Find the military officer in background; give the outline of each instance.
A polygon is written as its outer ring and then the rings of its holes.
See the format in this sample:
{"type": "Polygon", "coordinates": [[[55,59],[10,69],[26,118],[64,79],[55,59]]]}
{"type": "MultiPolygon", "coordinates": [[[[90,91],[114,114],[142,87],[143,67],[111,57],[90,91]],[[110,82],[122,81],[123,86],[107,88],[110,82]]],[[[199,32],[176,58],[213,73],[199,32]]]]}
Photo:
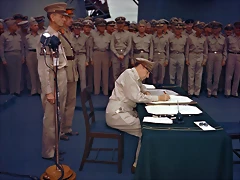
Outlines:
{"type": "Polygon", "coordinates": [[[227,49],[225,41],[225,37],[220,34],[222,27],[222,26],[219,22],[216,22],[212,23],[212,35],[208,36],[207,40],[208,48],[208,52],[207,69],[206,67],[207,73],[207,90],[208,92],[207,97],[210,98],[212,94],[217,99],[217,95],[219,80],[222,69],[222,66],[224,66],[226,61],[227,55],[227,49]]]}
{"type": "Polygon", "coordinates": [[[227,37],[233,34],[233,32],[234,28],[232,24],[227,24],[224,28],[224,36],[227,37]]]}
{"type": "Polygon", "coordinates": [[[30,19],[29,24],[30,28],[30,32],[27,36],[26,34],[26,50],[27,48],[26,55],[26,64],[29,72],[31,83],[31,95],[40,94],[41,94],[41,90],[39,77],[38,72],[38,63],[36,50],[37,46],[37,42],[38,43],[40,39],[40,35],[38,32],[38,23],[34,20],[36,19],[30,19]]]}
{"type": "Polygon", "coordinates": [[[106,28],[107,34],[108,32],[111,36],[114,31],[115,31],[114,26],[117,24],[113,21],[108,21],[106,24],[106,28]]]}
{"type": "Polygon", "coordinates": [[[146,28],[146,24],[147,24],[145,20],[140,20],[138,24],[138,32],[132,35],[132,42],[131,59],[131,65],[134,66],[136,57],[137,58],[141,58],[150,59],[152,62],[153,56],[153,48],[152,35],[150,34],[146,34],[145,32],[146,28]]]}
{"type": "Polygon", "coordinates": [[[67,73],[67,93],[64,116],[63,115],[61,133],[60,139],[63,140],[69,140],[68,136],[78,135],[80,133],[76,132],[73,132],[72,127],[72,123],[74,115],[76,103],[76,94],[78,77],[76,61],[75,56],[74,44],[73,39],[73,35],[71,31],[70,30],[71,25],[72,27],[74,12],[73,14],[74,8],[66,8],[66,13],[64,14],[65,18],[64,25],[61,30],[61,34],[60,38],[64,49],[67,60],[66,75],[67,73]]]}
{"type": "Polygon", "coordinates": [[[18,27],[15,20],[13,18],[9,18],[4,21],[8,29],[0,36],[0,56],[3,64],[6,68],[9,81],[9,86],[10,94],[14,94],[18,96],[20,95],[20,90],[21,90],[20,86],[21,82],[22,65],[24,62],[24,55],[25,55],[23,42],[21,36],[17,33],[18,27]]]}
{"type": "Polygon", "coordinates": [[[142,58],[137,58],[136,63],[134,68],[125,70],[118,78],[115,82],[115,87],[111,96],[108,103],[106,110],[106,122],[110,127],[115,128],[128,133],[137,137],[139,137],[138,147],[137,147],[135,160],[132,167],[132,173],[134,173],[137,165],[138,157],[141,145],[141,137],[142,135],[140,121],[137,115],[135,108],[137,103],[148,103],[154,101],[158,101],[160,100],[165,101],[169,99],[169,95],[166,94],[158,96],[154,96],[150,94],[142,84],[143,80],[149,77],[149,75],[153,68],[154,63],[142,58]]]}
{"type": "Polygon", "coordinates": [[[102,81],[102,86],[103,94],[107,96],[108,94],[109,67],[110,65],[110,54],[109,56],[110,50],[109,52],[110,48],[111,35],[106,32],[105,29],[106,25],[106,21],[103,19],[99,19],[95,21],[96,28],[97,26],[97,31],[92,31],[93,50],[92,59],[93,66],[94,72],[94,94],[97,95],[100,93],[100,86],[102,81]]]}
{"type": "Polygon", "coordinates": [[[78,22],[77,22],[73,25],[74,29],[74,37],[73,39],[74,43],[75,57],[79,75],[80,79],[80,83],[81,91],[83,91],[86,87],[86,67],[89,66],[90,61],[90,57],[89,53],[91,40],[90,39],[90,35],[89,37],[86,33],[90,32],[90,29],[91,31],[93,25],[92,21],[88,20],[84,20],[82,24],[83,24],[83,31],[85,32],[80,32],[81,24],[78,22]]]}
{"type": "Polygon", "coordinates": [[[125,31],[129,31],[130,21],[125,21],[124,29],[125,31]]]}
{"type": "MultiPolygon", "coordinates": [[[[6,66],[4,66],[2,62],[2,61],[0,56],[0,92],[4,94],[7,93],[8,86],[7,85],[7,75],[6,66]]],[[[0,19],[0,37],[4,32],[4,23],[3,25],[4,20],[2,19],[0,19]]],[[[0,51],[1,53],[1,49],[0,51]]]]}
{"type": "MultiPolygon", "coordinates": [[[[47,47],[46,52],[47,50],[46,63],[45,65],[44,55],[41,50],[43,45],[39,42],[37,47],[38,69],[39,77],[40,79],[42,92],[41,97],[44,110],[43,124],[42,147],[42,158],[49,160],[54,160],[55,152],[55,125],[54,112],[56,101],[54,84],[54,73],[48,66],[52,68],[57,64],[53,64],[53,60],[51,54],[51,50],[47,47]]],[[[49,20],[49,25],[47,30],[50,35],[54,35],[58,37],[60,36],[58,31],[64,26],[65,18],[66,17],[62,15],[66,12],[67,3],[54,3],[47,6],[43,9],[47,12],[47,16],[49,20]]],[[[58,48],[59,54],[59,62],[57,74],[58,78],[57,80],[58,82],[59,95],[60,111],[61,119],[64,118],[65,106],[66,99],[67,93],[67,76],[65,68],[67,64],[67,61],[64,50],[62,45],[60,44],[58,48]]]]}
{"type": "Polygon", "coordinates": [[[124,30],[124,27],[126,18],[124,17],[117,17],[115,20],[117,24],[117,29],[113,34],[111,39],[110,48],[112,52],[111,61],[112,61],[113,73],[113,77],[114,83],[120,74],[128,68],[129,62],[129,53],[131,49],[132,45],[131,37],[128,31],[124,30]]]}
{"type": "Polygon", "coordinates": [[[43,16],[38,16],[33,18],[37,21],[39,29],[38,33],[41,34],[47,29],[44,27],[45,17],[43,16]]]}
{"type": "Polygon", "coordinates": [[[240,78],[240,45],[239,47],[240,41],[240,22],[235,22],[234,25],[234,34],[231,35],[226,38],[228,50],[228,56],[226,66],[226,72],[225,91],[225,95],[228,99],[229,98],[231,94],[234,97],[238,97],[238,89],[240,78]],[[232,89],[231,86],[231,81],[232,83],[232,89]],[[233,78],[233,83],[232,81],[233,78]]]}
{"type": "Polygon", "coordinates": [[[186,27],[186,28],[183,32],[182,34],[184,35],[188,35],[187,36],[191,34],[195,33],[195,30],[193,30],[193,26],[194,20],[192,19],[188,19],[185,21],[186,27]]]}
{"type": "Polygon", "coordinates": [[[185,59],[185,55],[187,40],[187,36],[183,35],[182,36],[183,27],[183,23],[180,21],[174,23],[174,26],[172,26],[174,34],[169,37],[169,68],[170,84],[176,84],[181,87],[182,85],[182,81],[184,69],[185,59]]]}
{"type": "Polygon", "coordinates": [[[15,19],[17,26],[19,22],[20,23],[22,20],[23,22],[24,16],[21,14],[17,14],[13,15],[13,17],[14,21],[15,19]]]}
{"type": "Polygon", "coordinates": [[[203,66],[206,65],[207,57],[208,53],[208,49],[206,37],[202,35],[202,34],[204,27],[204,22],[200,22],[194,25],[195,27],[196,33],[189,35],[189,36],[186,49],[186,63],[188,66],[188,93],[190,97],[194,94],[197,98],[199,95],[201,88],[202,74],[203,70],[203,66]]]}
{"type": "Polygon", "coordinates": [[[169,58],[169,47],[168,36],[165,36],[164,33],[164,27],[165,23],[163,20],[159,20],[157,24],[156,23],[157,30],[156,34],[153,35],[153,50],[154,48],[153,55],[153,60],[154,64],[153,73],[153,84],[163,84],[163,82],[165,74],[165,68],[168,64],[169,58]]]}

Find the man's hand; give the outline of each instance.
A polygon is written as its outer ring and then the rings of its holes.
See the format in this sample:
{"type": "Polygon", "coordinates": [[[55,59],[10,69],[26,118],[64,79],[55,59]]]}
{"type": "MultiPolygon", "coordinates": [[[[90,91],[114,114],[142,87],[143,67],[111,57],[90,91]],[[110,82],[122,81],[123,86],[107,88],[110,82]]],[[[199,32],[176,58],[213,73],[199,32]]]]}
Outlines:
{"type": "Polygon", "coordinates": [[[46,94],[46,97],[49,103],[54,104],[55,102],[55,98],[53,94],[54,93],[48,93],[50,94],[46,94]]]}
{"type": "Polygon", "coordinates": [[[151,93],[147,91],[143,93],[146,95],[151,95],[151,93]]]}
{"type": "Polygon", "coordinates": [[[190,66],[188,65],[190,65],[189,60],[186,60],[186,65],[190,66]]]}
{"type": "Polygon", "coordinates": [[[222,60],[222,66],[226,66],[224,65],[226,64],[224,60],[222,60]]]}
{"type": "Polygon", "coordinates": [[[164,67],[166,67],[168,65],[168,61],[165,61],[164,63],[164,67]]]}
{"type": "Polygon", "coordinates": [[[4,64],[2,65],[7,65],[7,61],[5,60],[1,62],[4,64]]]}
{"type": "Polygon", "coordinates": [[[206,61],[203,61],[202,64],[202,66],[205,66],[206,65],[206,61]]]}
{"type": "Polygon", "coordinates": [[[117,57],[121,60],[125,59],[124,58],[124,55],[120,55],[117,57]]]}
{"type": "Polygon", "coordinates": [[[167,94],[162,94],[164,95],[159,95],[158,97],[158,101],[168,101],[170,98],[171,97],[167,94]]]}
{"type": "Polygon", "coordinates": [[[25,58],[23,58],[21,59],[22,65],[25,61],[25,58]]]}
{"type": "Polygon", "coordinates": [[[85,62],[85,65],[88,66],[90,64],[87,62],[85,62]]]}

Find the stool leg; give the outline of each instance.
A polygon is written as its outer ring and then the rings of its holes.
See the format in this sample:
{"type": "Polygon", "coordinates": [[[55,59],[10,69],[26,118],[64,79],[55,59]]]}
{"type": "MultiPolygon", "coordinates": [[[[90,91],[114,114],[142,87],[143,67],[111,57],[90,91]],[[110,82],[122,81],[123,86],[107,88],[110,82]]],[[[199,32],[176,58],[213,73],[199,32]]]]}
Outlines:
{"type": "Polygon", "coordinates": [[[122,173],[122,149],[123,151],[122,147],[122,143],[123,145],[122,141],[122,137],[120,136],[118,139],[118,172],[119,174],[122,173]]]}

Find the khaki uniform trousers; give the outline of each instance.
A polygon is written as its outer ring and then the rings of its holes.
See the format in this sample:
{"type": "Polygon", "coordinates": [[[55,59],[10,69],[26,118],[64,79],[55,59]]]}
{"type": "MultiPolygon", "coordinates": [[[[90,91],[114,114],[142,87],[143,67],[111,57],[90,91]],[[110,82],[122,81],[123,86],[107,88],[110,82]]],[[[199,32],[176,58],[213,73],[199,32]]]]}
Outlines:
{"type": "Polygon", "coordinates": [[[207,68],[206,66],[207,74],[207,87],[208,95],[217,95],[218,90],[218,86],[221,73],[222,69],[222,61],[223,57],[222,54],[209,53],[208,55],[207,68]]]}
{"type": "Polygon", "coordinates": [[[165,75],[165,68],[164,63],[166,59],[166,57],[164,53],[154,53],[153,58],[153,62],[155,63],[154,66],[152,74],[153,74],[153,84],[163,84],[163,82],[165,75]]]}
{"type": "Polygon", "coordinates": [[[94,94],[98,95],[100,93],[100,89],[101,83],[102,82],[103,93],[104,95],[108,95],[108,87],[109,69],[109,65],[110,61],[109,56],[109,52],[107,51],[101,52],[103,51],[94,51],[93,54],[93,59],[94,77],[94,94]]]}
{"type": "Polygon", "coordinates": [[[21,81],[22,65],[22,56],[20,51],[13,51],[11,52],[5,52],[5,57],[7,64],[6,66],[8,78],[9,80],[9,86],[10,94],[16,93],[20,94],[21,89],[20,88],[21,81]]]}
{"type": "Polygon", "coordinates": [[[61,132],[64,133],[72,132],[72,123],[74,115],[76,103],[76,98],[77,84],[78,76],[77,72],[76,61],[74,60],[68,60],[67,68],[66,66],[67,82],[67,94],[65,108],[64,116],[63,116],[61,132]]]}
{"type": "Polygon", "coordinates": [[[86,54],[82,53],[83,54],[76,55],[76,62],[79,75],[80,80],[80,84],[81,90],[82,92],[86,87],[86,54]]]}
{"type": "Polygon", "coordinates": [[[7,87],[7,80],[8,82],[7,76],[7,72],[6,67],[7,66],[3,65],[1,58],[0,60],[0,92],[2,93],[6,93],[8,88],[7,87]]]}
{"type": "Polygon", "coordinates": [[[238,89],[240,78],[240,54],[235,54],[229,53],[228,56],[226,67],[226,73],[225,90],[225,95],[229,95],[238,96],[238,89]],[[231,88],[231,82],[232,84],[232,91],[231,88]],[[233,83],[232,81],[233,78],[233,83]]]}
{"type": "MultiPolygon", "coordinates": [[[[54,156],[55,138],[55,118],[54,120],[55,113],[54,109],[56,104],[51,104],[47,101],[46,96],[46,94],[42,93],[41,96],[43,106],[44,110],[43,126],[42,145],[42,157],[46,158],[50,158],[54,156]]],[[[63,118],[65,105],[67,92],[67,81],[65,68],[61,68],[63,69],[58,70],[58,83],[59,93],[60,113],[60,120],[63,118]]],[[[54,74],[51,70],[49,74],[51,87],[54,91],[54,74]]]]}
{"type": "MultiPolygon", "coordinates": [[[[136,165],[137,163],[139,154],[141,146],[141,138],[142,134],[140,122],[139,118],[137,116],[137,112],[135,111],[131,111],[133,112],[114,113],[106,113],[106,121],[107,125],[111,127],[127,133],[135,136],[139,137],[138,145],[136,151],[135,160],[136,165]]],[[[112,105],[110,102],[108,105],[109,106],[111,107],[115,105],[112,105]]]]}
{"type": "Polygon", "coordinates": [[[203,69],[202,62],[203,64],[203,54],[189,53],[189,61],[190,65],[188,67],[188,94],[193,95],[193,94],[198,95],[199,95],[201,88],[202,75],[203,69]]]}
{"type": "Polygon", "coordinates": [[[26,64],[30,75],[31,83],[31,94],[39,93],[39,94],[41,93],[40,82],[38,72],[38,61],[36,52],[33,52],[29,51],[26,58],[26,64]]]}
{"type": "Polygon", "coordinates": [[[120,60],[116,55],[112,53],[112,60],[113,76],[113,81],[115,82],[117,79],[121,74],[121,73],[127,69],[129,64],[129,57],[130,56],[126,55],[123,60],[120,60]]]}
{"type": "Polygon", "coordinates": [[[179,86],[180,88],[182,85],[182,81],[184,69],[185,63],[185,57],[183,53],[170,53],[169,71],[170,83],[171,84],[175,84],[179,86]],[[177,78],[176,76],[177,74],[177,78]]]}

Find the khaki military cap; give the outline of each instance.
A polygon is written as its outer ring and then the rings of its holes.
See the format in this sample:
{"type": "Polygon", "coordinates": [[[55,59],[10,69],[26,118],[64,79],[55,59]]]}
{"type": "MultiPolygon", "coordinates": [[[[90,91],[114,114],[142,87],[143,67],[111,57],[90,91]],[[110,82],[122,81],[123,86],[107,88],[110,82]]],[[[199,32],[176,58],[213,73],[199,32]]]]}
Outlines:
{"type": "Polygon", "coordinates": [[[22,20],[24,16],[21,14],[15,14],[14,16],[13,14],[13,19],[18,20],[16,19],[21,19],[22,20]]]}
{"type": "Polygon", "coordinates": [[[234,29],[232,24],[227,24],[224,29],[225,30],[233,30],[234,29]]]}
{"type": "Polygon", "coordinates": [[[82,23],[83,26],[91,26],[92,27],[93,26],[93,22],[90,20],[84,20],[82,23]]]}
{"type": "Polygon", "coordinates": [[[60,3],[54,3],[49,5],[44,8],[44,10],[48,13],[57,13],[61,14],[66,15],[66,10],[67,4],[63,2],[58,2],[60,3]]]}
{"type": "Polygon", "coordinates": [[[116,25],[115,21],[109,21],[105,24],[108,26],[115,26],[116,25]]]}
{"type": "Polygon", "coordinates": [[[115,19],[116,23],[125,23],[126,19],[126,18],[121,16],[119,17],[118,17],[115,19]]]}
{"type": "Polygon", "coordinates": [[[22,28],[28,28],[29,23],[27,22],[29,21],[22,21],[17,24],[22,28]]]}
{"type": "Polygon", "coordinates": [[[7,24],[5,25],[9,27],[10,26],[16,24],[16,20],[12,18],[8,18],[4,20],[4,23],[7,24]]]}
{"type": "Polygon", "coordinates": [[[136,58],[136,62],[137,64],[141,64],[143,66],[150,72],[152,72],[154,66],[154,62],[152,62],[146,59],[142,58],[136,58]]]}
{"type": "Polygon", "coordinates": [[[146,25],[147,28],[151,28],[152,26],[150,22],[149,21],[146,25]]]}
{"type": "Polygon", "coordinates": [[[79,18],[75,21],[82,22],[84,21],[84,18],[79,18]]]}
{"type": "Polygon", "coordinates": [[[38,23],[33,17],[30,17],[29,24],[30,26],[35,25],[39,24],[38,23]]]}
{"type": "Polygon", "coordinates": [[[2,19],[0,19],[0,22],[3,23],[5,21],[2,19]]]}
{"type": "Polygon", "coordinates": [[[125,26],[130,26],[130,21],[125,21],[125,26]]]}
{"type": "Polygon", "coordinates": [[[28,16],[24,16],[22,20],[25,21],[29,20],[28,19],[28,16]]]}
{"type": "Polygon", "coordinates": [[[93,18],[89,16],[88,16],[84,18],[86,19],[84,20],[91,20],[93,23],[93,18]]]}
{"type": "Polygon", "coordinates": [[[147,26],[145,25],[147,24],[146,20],[140,20],[138,24],[141,25],[147,26]]]}
{"type": "Polygon", "coordinates": [[[157,20],[153,19],[150,21],[151,26],[154,27],[156,26],[157,22],[157,20]]]}
{"type": "Polygon", "coordinates": [[[176,17],[172,17],[169,22],[171,24],[175,24],[173,23],[178,22],[178,18],[176,17]]]}
{"type": "Polygon", "coordinates": [[[185,19],[185,24],[193,24],[194,22],[194,20],[192,19],[187,19],[186,21],[185,19]]]}
{"type": "Polygon", "coordinates": [[[106,26],[106,21],[102,18],[98,18],[100,19],[96,19],[95,24],[97,26],[106,26]]]}
{"type": "Polygon", "coordinates": [[[75,8],[71,7],[67,7],[66,10],[66,14],[65,15],[70,17],[74,17],[74,12],[75,8]]]}
{"type": "Polygon", "coordinates": [[[182,29],[184,25],[184,23],[180,21],[176,21],[178,22],[175,22],[172,24],[176,27],[174,28],[181,29],[182,29]]]}
{"type": "Polygon", "coordinates": [[[194,27],[196,27],[200,29],[204,29],[205,27],[205,23],[203,22],[199,22],[195,24],[194,27]]]}
{"type": "Polygon", "coordinates": [[[36,23],[40,23],[44,22],[45,18],[44,16],[37,16],[33,18],[38,22],[36,23]]]}
{"type": "Polygon", "coordinates": [[[206,23],[204,27],[205,28],[211,28],[211,23],[206,23]]]}
{"type": "Polygon", "coordinates": [[[137,31],[138,30],[137,25],[136,23],[131,23],[129,26],[129,30],[132,30],[137,31]]]}
{"type": "Polygon", "coordinates": [[[161,19],[157,22],[163,24],[170,24],[168,23],[170,22],[165,19],[161,19]]]}
{"type": "Polygon", "coordinates": [[[222,24],[219,22],[215,22],[217,21],[213,22],[212,21],[211,26],[213,29],[222,28],[222,24]]]}
{"type": "Polygon", "coordinates": [[[82,23],[78,21],[74,21],[73,24],[73,28],[80,29],[82,27],[82,23]]]}
{"type": "Polygon", "coordinates": [[[235,28],[236,27],[240,27],[240,21],[238,21],[233,24],[235,28]]]}

